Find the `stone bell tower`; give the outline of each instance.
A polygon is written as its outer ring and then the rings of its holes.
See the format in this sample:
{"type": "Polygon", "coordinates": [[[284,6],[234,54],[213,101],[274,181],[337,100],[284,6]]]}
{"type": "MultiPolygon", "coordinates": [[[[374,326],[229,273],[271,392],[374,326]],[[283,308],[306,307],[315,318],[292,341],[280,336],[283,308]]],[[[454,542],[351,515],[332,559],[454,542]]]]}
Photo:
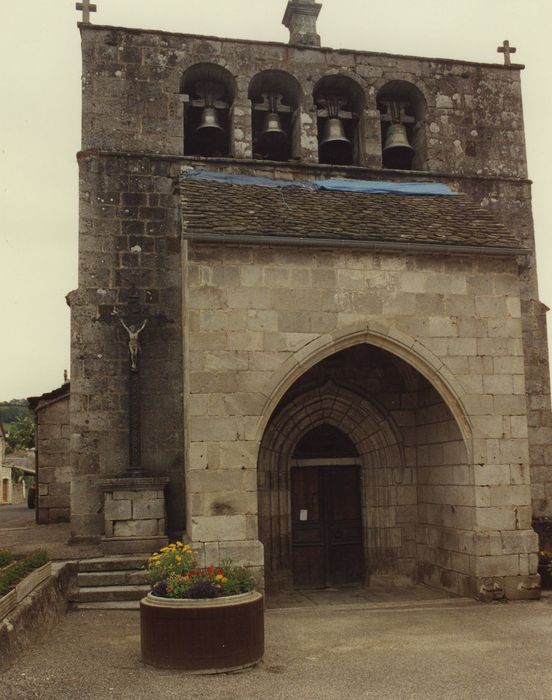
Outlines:
{"type": "MultiPolygon", "coordinates": [[[[290,43],[237,40],[80,23],[83,48],[83,125],[80,169],[80,287],[72,294],[71,469],[71,521],[74,540],[91,539],[113,553],[115,547],[152,551],[154,539],[186,537],[206,564],[228,557],[252,567],[271,589],[410,580],[465,596],[513,599],[539,597],[538,540],[531,518],[552,519],[552,436],[544,306],[539,302],[522,115],[520,65],[482,63],[321,48],[316,22],[322,5],[314,0],[281,0],[290,43]]],[[[501,51],[509,61],[514,48],[505,43],[501,51]]]]}

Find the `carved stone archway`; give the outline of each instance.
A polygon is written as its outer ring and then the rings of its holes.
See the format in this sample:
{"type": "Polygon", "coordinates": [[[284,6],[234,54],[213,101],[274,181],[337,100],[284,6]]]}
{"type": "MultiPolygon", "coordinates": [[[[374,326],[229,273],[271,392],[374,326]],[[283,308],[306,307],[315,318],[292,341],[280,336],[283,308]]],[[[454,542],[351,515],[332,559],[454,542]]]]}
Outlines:
{"type": "Polygon", "coordinates": [[[303,435],[320,424],[328,424],[340,430],[348,436],[357,449],[361,465],[361,494],[365,560],[368,575],[400,555],[401,543],[396,541],[396,532],[393,503],[397,503],[393,493],[399,484],[413,482],[412,468],[406,465],[400,433],[390,417],[385,415],[368,400],[348,389],[329,382],[323,386],[304,393],[294,399],[275,415],[266,430],[260,447],[258,465],[259,511],[259,535],[265,549],[265,577],[267,588],[289,587],[292,580],[290,553],[291,542],[290,463],[294,448],[303,435]]]}

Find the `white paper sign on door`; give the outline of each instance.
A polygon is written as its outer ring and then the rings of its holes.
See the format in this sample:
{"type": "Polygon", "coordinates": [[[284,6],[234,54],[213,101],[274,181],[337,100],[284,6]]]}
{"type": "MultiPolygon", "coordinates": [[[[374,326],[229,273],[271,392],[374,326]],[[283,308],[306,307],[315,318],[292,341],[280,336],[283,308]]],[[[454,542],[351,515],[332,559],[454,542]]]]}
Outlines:
{"type": "Polygon", "coordinates": [[[307,509],[301,509],[300,512],[300,521],[307,521],[308,517],[308,513],[307,509]]]}

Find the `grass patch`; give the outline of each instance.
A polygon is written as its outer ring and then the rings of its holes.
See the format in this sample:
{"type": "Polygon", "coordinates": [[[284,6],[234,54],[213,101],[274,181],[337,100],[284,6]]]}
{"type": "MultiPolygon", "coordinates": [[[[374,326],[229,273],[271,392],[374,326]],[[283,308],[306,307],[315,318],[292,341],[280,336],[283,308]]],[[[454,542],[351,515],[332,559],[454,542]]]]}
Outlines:
{"type": "Polygon", "coordinates": [[[7,594],[13,587],[34,570],[46,564],[48,560],[48,556],[46,550],[40,550],[30,554],[23,559],[17,562],[7,571],[0,575],[0,596],[7,594]]]}
{"type": "Polygon", "coordinates": [[[0,569],[6,566],[14,561],[14,557],[10,549],[4,548],[0,548],[0,569]]]}

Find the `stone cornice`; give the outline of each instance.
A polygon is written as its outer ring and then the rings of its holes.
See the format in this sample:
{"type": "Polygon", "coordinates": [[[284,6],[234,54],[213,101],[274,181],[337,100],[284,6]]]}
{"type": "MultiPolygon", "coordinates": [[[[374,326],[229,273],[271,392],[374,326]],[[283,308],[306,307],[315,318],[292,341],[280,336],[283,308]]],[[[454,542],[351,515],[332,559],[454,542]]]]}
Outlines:
{"type": "Polygon", "coordinates": [[[166,161],[190,165],[197,164],[202,167],[226,165],[240,167],[250,167],[257,170],[264,166],[268,172],[275,169],[294,170],[305,172],[311,171],[318,173],[337,172],[361,179],[363,175],[400,181],[404,180],[461,181],[505,182],[522,185],[532,185],[533,181],[527,178],[502,176],[452,173],[433,171],[402,171],[356,166],[337,166],[303,162],[285,163],[274,161],[247,159],[221,158],[204,158],[196,156],[187,156],[179,154],[163,154],[140,152],[124,152],[94,149],[87,149],[77,153],[77,161],[96,158],[144,159],[166,161]]]}
{"type": "Polygon", "coordinates": [[[147,34],[185,39],[195,39],[237,44],[261,46],[275,46],[284,49],[294,48],[300,51],[308,50],[346,55],[389,58],[394,58],[432,63],[469,66],[517,72],[525,69],[525,64],[517,64],[505,65],[497,63],[480,62],[438,57],[427,57],[350,49],[335,49],[331,47],[316,47],[297,44],[289,44],[281,42],[273,42],[245,39],[227,38],[210,35],[192,34],[173,32],[169,32],[162,30],[149,30],[138,28],[130,28],[118,26],[77,23],[81,33],[99,31],[119,31],[129,34],[142,35],[147,34]]]}

